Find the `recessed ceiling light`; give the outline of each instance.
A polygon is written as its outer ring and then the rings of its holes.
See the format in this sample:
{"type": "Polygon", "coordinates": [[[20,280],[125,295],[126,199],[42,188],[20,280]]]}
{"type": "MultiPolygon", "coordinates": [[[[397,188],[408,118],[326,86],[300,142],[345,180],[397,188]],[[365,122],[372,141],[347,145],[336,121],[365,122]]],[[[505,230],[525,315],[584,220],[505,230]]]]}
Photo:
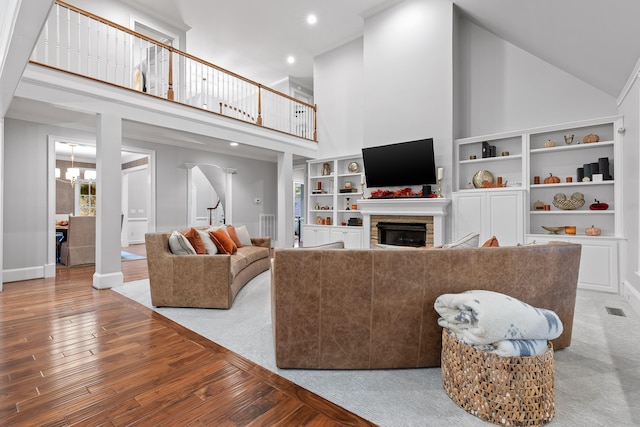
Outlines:
{"type": "Polygon", "coordinates": [[[289,56],[287,57],[287,61],[290,65],[291,64],[295,63],[295,57],[293,56],[289,56]]]}
{"type": "Polygon", "coordinates": [[[313,25],[317,23],[317,16],[313,14],[309,14],[307,17],[307,23],[311,25],[313,25]]]}
{"type": "Polygon", "coordinates": [[[239,145],[237,142],[231,142],[230,145],[231,146],[235,147],[239,145]]]}

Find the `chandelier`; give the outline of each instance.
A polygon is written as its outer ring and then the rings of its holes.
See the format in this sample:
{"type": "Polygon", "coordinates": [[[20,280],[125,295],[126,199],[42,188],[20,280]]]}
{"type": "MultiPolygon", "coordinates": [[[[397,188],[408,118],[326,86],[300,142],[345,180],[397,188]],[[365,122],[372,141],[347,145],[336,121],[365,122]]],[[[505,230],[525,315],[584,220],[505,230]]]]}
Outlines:
{"type": "MultiPolygon", "coordinates": [[[[74,150],[75,144],[68,144],[71,148],[71,167],[67,169],[65,173],[65,177],[69,182],[72,188],[74,188],[76,180],[80,177],[80,172],[79,168],[75,167],[74,164],[75,159],[74,150]]],[[[55,172],[55,177],[58,178],[60,177],[60,169],[56,167],[55,172]]]]}

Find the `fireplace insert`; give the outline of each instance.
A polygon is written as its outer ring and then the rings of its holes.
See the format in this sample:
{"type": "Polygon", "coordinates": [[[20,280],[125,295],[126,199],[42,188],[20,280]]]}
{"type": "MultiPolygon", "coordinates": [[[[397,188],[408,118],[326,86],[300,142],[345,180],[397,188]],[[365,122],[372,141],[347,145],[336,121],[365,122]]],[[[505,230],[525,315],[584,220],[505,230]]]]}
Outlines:
{"type": "Polygon", "coordinates": [[[392,245],[420,247],[426,245],[426,233],[427,231],[426,224],[422,223],[406,223],[384,222],[378,222],[376,226],[378,230],[378,239],[379,243],[392,245]]]}

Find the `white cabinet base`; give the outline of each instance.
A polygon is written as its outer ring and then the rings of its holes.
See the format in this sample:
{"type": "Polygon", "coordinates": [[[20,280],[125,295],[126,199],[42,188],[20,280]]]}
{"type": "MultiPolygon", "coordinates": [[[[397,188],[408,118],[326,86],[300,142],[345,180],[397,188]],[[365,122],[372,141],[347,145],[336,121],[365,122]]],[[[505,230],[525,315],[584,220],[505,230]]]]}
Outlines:
{"type": "Polygon", "coordinates": [[[581,244],[582,248],[579,277],[579,288],[584,289],[615,293],[619,293],[618,274],[618,253],[619,239],[611,238],[579,236],[574,237],[565,235],[527,235],[527,243],[546,243],[552,241],[562,241],[581,244]]]}
{"type": "Polygon", "coordinates": [[[308,247],[321,245],[343,240],[346,249],[358,249],[363,248],[363,234],[362,227],[338,226],[316,226],[304,225],[302,235],[302,247],[308,247]]]}
{"type": "Polygon", "coordinates": [[[457,192],[453,194],[453,237],[454,241],[470,233],[480,233],[480,243],[484,242],[493,236],[497,238],[501,246],[513,246],[524,241],[524,190],[475,190],[466,192],[457,192]]]}

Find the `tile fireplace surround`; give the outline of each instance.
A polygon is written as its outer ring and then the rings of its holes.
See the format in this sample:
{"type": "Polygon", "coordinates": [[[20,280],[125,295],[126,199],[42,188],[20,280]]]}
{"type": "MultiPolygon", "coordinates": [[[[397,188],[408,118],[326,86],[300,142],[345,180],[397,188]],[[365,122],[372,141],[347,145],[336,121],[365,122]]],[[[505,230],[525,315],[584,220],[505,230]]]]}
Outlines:
{"type": "Polygon", "coordinates": [[[450,200],[443,198],[399,198],[387,199],[363,199],[357,200],[358,207],[363,216],[363,242],[377,243],[377,234],[376,223],[380,221],[411,222],[423,222],[427,224],[427,244],[435,246],[444,244],[445,236],[445,221],[450,200]]]}

